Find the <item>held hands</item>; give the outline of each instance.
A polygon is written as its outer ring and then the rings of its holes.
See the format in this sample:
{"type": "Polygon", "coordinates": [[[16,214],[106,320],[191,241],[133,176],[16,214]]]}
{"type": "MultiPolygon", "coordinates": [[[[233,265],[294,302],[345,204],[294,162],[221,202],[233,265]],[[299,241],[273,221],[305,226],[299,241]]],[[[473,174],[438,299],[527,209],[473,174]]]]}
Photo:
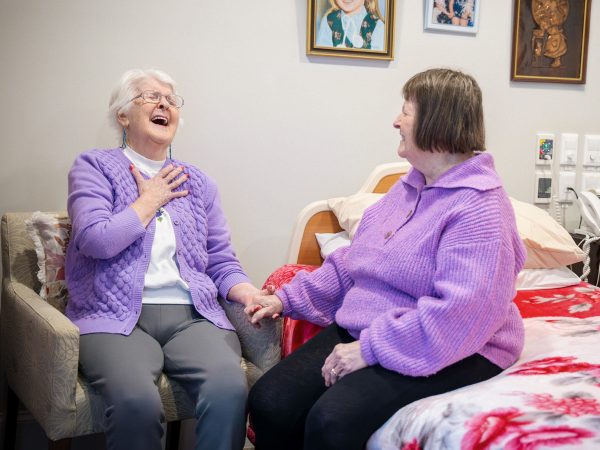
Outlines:
{"type": "Polygon", "coordinates": [[[326,359],[322,369],[322,375],[325,381],[326,386],[331,386],[339,379],[348,374],[368,366],[362,356],[360,348],[360,341],[356,341],[348,344],[339,344],[335,346],[333,351],[326,359]]]}
{"type": "Polygon", "coordinates": [[[138,187],[139,197],[131,206],[137,214],[141,221],[145,226],[152,220],[157,210],[174,198],[181,197],[188,195],[188,190],[174,191],[175,189],[188,180],[189,176],[187,173],[183,173],[183,167],[177,167],[169,164],[153,177],[146,180],[135,166],[131,164],[130,169],[138,187]]]}
{"type": "Polygon", "coordinates": [[[260,290],[253,285],[249,283],[238,283],[231,288],[226,298],[231,301],[235,301],[241,304],[245,307],[251,304],[254,298],[260,296],[265,296],[270,294],[274,291],[271,286],[267,286],[267,289],[260,290]]]}
{"type": "Polygon", "coordinates": [[[262,295],[254,297],[252,301],[248,304],[244,310],[250,322],[260,328],[260,322],[263,318],[268,317],[272,319],[276,319],[279,318],[283,309],[283,304],[277,296],[272,294],[272,290],[270,290],[269,295],[262,295]]]}

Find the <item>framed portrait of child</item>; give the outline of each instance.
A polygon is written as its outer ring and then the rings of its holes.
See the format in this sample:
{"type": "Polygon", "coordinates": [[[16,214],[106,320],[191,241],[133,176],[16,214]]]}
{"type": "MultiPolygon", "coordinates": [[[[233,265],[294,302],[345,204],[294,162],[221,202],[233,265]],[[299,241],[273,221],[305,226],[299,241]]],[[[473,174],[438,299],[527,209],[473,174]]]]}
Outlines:
{"type": "Polygon", "coordinates": [[[436,30],[460,33],[476,34],[479,27],[479,11],[481,0],[426,0],[425,5],[424,29],[429,30],[436,30]]]}
{"type": "Polygon", "coordinates": [[[307,55],[317,55],[389,60],[393,60],[394,20],[394,7],[395,0],[308,0],[307,15],[307,55]]]}

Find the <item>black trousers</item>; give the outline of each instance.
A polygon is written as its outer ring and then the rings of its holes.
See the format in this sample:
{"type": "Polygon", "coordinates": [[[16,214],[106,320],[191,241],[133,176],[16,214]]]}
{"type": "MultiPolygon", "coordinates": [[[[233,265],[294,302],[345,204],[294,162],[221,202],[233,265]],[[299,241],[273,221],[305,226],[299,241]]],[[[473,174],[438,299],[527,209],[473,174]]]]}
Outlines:
{"type": "Polygon", "coordinates": [[[250,418],[256,435],[256,450],[292,450],[296,449],[315,450],[338,449],[342,450],[363,449],[370,436],[380,427],[400,408],[418,399],[446,392],[489,379],[501,372],[501,368],[479,355],[471,356],[427,377],[415,377],[405,376],[377,365],[364,368],[341,378],[333,386],[326,388],[320,369],[336,344],[354,342],[354,338],[345,330],[333,323],[270,370],[256,382],[249,395],[250,418]]]}

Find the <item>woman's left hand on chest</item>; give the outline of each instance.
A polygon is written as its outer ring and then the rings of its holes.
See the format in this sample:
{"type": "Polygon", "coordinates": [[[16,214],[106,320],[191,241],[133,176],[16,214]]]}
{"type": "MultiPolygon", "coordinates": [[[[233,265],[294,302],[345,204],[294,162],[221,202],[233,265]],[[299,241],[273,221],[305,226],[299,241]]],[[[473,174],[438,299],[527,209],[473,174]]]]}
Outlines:
{"type": "Polygon", "coordinates": [[[322,375],[325,381],[326,386],[331,386],[342,377],[362,368],[367,367],[367,364],[362,357],[359,340],[348,344],[339,344],[335,346],[333,351],[326,359],[322,369],[322,375]]]}

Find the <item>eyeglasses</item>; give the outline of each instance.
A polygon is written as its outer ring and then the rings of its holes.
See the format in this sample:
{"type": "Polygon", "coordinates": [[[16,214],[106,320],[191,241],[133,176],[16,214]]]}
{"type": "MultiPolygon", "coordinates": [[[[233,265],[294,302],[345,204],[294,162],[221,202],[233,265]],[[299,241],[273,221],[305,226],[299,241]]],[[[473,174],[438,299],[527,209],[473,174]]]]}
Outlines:
{"type": "Polygon", "coordinates": [[[180,96],[176,94],[170,94],[164,95],[157,91],[143,91],[143,92],[130,100],[130,102],[136,99],[140,98],[146,103],[151,103],[158,104],[161,100],[163,96],[169,105],[178,109],[182,107],[184,103],[184,99],[180,96]]]}

